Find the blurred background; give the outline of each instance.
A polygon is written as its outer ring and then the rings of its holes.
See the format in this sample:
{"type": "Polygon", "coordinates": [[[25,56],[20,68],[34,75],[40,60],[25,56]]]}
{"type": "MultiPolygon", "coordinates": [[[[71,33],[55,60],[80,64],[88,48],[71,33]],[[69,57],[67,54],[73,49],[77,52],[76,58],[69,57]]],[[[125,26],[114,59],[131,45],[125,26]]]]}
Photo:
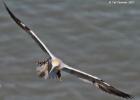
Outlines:
{"type": "MultiPolygon", "coordinates": [[[[131,4],[117,4],[109,3],[109,0],[6,0],[9,7],[16,16],[37,33],[37,34],[41,39],[57,57],[61,58],[64,62],[74,67],[91,74],[99,77],[116,87],[122,90],[134,95],[136,100],[140,99],[140,29],[140,4],[139,0],[134,0],[135,3],[131,4]]],[[[83,82],[75,77],[66,73],[62,73],[62,81],[52,80],[46,80],[38,78],[36,74],[36,68],[37,66],[35,62],[39,60],[44,60],[47,56],[35,43],[27,33],[17,26],[9,16],[4,7],[2,1],[0,4],[0,100],[94,100],[120,100],[120,98],[115,96],[109,95],[88,84],[83,82]]]]}

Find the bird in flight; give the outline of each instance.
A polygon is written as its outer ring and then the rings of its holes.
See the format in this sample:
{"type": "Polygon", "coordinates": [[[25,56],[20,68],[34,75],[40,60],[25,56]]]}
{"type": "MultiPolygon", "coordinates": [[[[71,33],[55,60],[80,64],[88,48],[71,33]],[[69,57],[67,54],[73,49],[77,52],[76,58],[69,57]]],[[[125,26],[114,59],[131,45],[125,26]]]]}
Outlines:
{"type": "Polygon", "coordinates": [[[91,83],[91,84],[95,85],[95,86],[103,91],[108,93],[111,94],[124,98],[128,99],[132,99],[133,97],[133,96],[122,91],[112,86],[101,79],[95,76],[89,74],[77,69],[73,68],[66,64],[60,59],[53,55],[47,47],[39,38],[36,34],[35,32],[34,32],[28,27],[19,19],[12,13],[4,1],[3,2],[5,7],[10,16],[15,22],[16,23],[25,31],[31,36],[31,37],[39,46],[49,57],[44,61],[39,62],[38,61],[39,67],[37,67],[37,71],[38,75],[42,78],[48,79],[52,78],[50,79],[57,79],[61,80],[61,71],[63,71],[78,77],[80,79],[84,81],[85,82],[91,83]]]}

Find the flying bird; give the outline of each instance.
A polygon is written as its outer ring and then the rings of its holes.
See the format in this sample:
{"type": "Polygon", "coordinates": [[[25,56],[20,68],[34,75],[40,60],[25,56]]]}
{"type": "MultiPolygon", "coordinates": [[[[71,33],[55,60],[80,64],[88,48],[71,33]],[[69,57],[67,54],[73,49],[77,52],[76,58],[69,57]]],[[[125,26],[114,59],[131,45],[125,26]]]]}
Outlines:
{"type": "Polygon", "coordinates": [[[94,85],[101,90],[110,94],[111,94],[128,99],[132,99],[133,97],[133,96],[122,91],[112,86],[101,79],[97,77],[84,72],[80,70],[74,68],[66,64],[60,59],[53,55],[48,48],[40,39],[36,34],[35,32],[34,32],[19,19],[12,13],[4,1],[3,2],[5,7],[10,16],[15,22],[16,23],[25,31],[30,35],[32,39],[36,42],[43,51],[44,52],[49,56],[45,61],[40,61],[38,62],[39,66],[38,68],[37,66],[37,72],[40,77],[47,79],[57,79],[61,80],[61,71],[63,71],[78,77],[80,79],[84,81],[85,82],[86,82],[90,83],[94,85]]]}

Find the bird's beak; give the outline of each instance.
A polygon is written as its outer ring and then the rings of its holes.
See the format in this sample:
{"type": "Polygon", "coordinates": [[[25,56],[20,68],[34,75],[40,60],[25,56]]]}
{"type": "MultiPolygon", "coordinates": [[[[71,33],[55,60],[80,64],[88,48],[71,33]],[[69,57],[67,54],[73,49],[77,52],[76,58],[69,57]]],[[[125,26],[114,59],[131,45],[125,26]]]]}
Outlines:
{"type": "Polygon", "coordinates": [[[50,73],[54,70],[55,66],[52,66],[52,67],[49,72],[50,73]]]}

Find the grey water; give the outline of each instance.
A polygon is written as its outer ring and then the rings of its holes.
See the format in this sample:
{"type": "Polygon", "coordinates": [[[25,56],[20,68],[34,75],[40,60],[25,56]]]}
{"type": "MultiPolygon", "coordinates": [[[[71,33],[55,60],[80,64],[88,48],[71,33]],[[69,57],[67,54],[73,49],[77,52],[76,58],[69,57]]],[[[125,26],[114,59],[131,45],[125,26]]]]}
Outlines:
{"type": "MultiPolygon", "coordinates": [[[[66,63],[73,67],[99,77],[107,82],[112,85],[118,88],[135,96],[135,100],[140,100],[140,30],[140,4],[139,0],[132,0],[135,1],[133,4],[110,4],[108,0],[6,0],[7,3],[12,12],[34,31],[56,56],[62,59],[66,63]]],[[[93,86],[89,84],[85,83],[73,76],[66,73],[62,72],[62,81],[54,80],[47,80],[41,79],[37,76],[36,71],[37,66],[36,61],[40,60],[44,60],[47,56],[35,43],[27,33],[17,26],[9,16],[4,7],[2,2],[0,0],[0,100],[119,100],[123,99],[118,97],[107,94],[99,90],[93,86]]]]}

